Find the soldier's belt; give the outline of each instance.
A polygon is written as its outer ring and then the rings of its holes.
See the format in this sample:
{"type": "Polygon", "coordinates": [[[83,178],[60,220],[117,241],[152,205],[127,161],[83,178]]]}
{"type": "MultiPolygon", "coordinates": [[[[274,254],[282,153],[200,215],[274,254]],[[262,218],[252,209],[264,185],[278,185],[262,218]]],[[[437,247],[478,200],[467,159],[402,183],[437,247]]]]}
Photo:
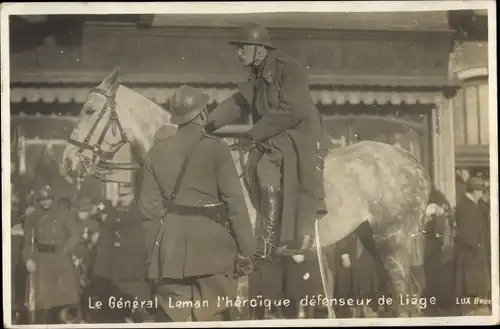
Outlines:
{"type": "Polygon", "coordinates": [[[46,244],[37,243],[37,250],[38,252],[47,253],[54,253],[58,251],[58,245],[46,244]]]}
{"type": "Polygon", "coordinates": [[[229,223],[226,204],[223,202],[219,202],[217,203],[200,206],[189,206],[185,205],[171,204],[167,205],[166,213],[173,214],[188,216],[199,216],[208,218],[214,221],[225,228],[228,228],[229,223]]]}

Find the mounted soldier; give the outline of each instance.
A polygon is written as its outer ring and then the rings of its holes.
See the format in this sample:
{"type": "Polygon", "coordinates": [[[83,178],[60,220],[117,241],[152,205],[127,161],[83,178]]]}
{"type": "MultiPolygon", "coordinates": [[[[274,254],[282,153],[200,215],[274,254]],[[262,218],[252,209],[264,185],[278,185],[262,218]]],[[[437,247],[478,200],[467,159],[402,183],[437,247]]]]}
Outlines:
{"type": "Polygon", "coordinates": [[[250,196],[255,208],[260,210],[257,226],[257,235],[259,239],[258,251],[255,256],[257,261],[272,262],[279,246],[285,246],[290,249],[309,249],[312,245],[314,230],[314,222],[318,214],[325,214],[323,179],[322,171],[318,170],[320,142],[322,137],[321,116],[310,97],[307,73],[297,60],[277,49],[270,40],[267,29],[257,24],[250,24],[242,29],[240,38],[229,43],[237,47],[238,56],[243,65],[250,68],[250,74],[247,81],[239,85],[239,92],[221,103],[211,112],[205,131],[212,132],[240,117],[244,113],[250,113],[253,120],[253,127],[242,136],[246,139],[251,140],[255,146],[250,152],[246,178],[250,196]]]}
{"type": "Polygon", "coordinates": [[[80,232],[72,215],[68,209],[54,202],[54,195],[50,186],[46,185],[39,189],[35,194],[37,203],[35,210],[28,215],[25,220],[24,235],[23,259],[29,273],[34,276],[33,285],[29,287],[30,292],[34,292],[34,307],[37,323],[56,323],[61,320],[53,317],[61,316],[59,311],[68,307],[73,308],[79,303],[79,289],[77,273],[72,263],[71,256],[77,246],[80,236],[80,232]]]}
{"type": "Polygon", "coordinates": [[[255,250],[255,243],[240,181],[227,144],[216,138],[204,134],[203,127],[207,121],[207,105],[211,97],[191,87],[183,86],[168,100],[172,123],[179,126],[174,136],[159,141],[152,146],[145,158],[143,176],[138,200],[138,204],[147,221],[155,223],[156,228],[149,231],[155,236],[146,240],[153,242],[148,262],[148,277],[156,282],[155,295],[162,309],[157,315],[156,321],[203,321],[224,319],[225,304],[217,305],[218,297],[236,298],[237,281],[234,277],[235,272],[243,272],[245,263],[236,260],[250,260],[255,250]],[[170,307],[178,303],[203,303],[208,302],[208,307],[170,307]]]}

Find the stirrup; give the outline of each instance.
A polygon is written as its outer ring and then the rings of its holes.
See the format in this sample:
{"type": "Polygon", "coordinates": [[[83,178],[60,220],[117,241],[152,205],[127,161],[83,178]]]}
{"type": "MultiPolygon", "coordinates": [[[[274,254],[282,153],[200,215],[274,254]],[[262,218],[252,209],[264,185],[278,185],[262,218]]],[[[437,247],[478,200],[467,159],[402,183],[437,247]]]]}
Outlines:
{"type": "Polygon", "coordinates": [[[263,250],[260,250],[255,253],[254,258],[257,262],[258,260],[265,261],[270,263],[276,258],[277,250],[278,248],[270,243],[268,239],[261,238],[263,243],[262,244],[263,250]]]}

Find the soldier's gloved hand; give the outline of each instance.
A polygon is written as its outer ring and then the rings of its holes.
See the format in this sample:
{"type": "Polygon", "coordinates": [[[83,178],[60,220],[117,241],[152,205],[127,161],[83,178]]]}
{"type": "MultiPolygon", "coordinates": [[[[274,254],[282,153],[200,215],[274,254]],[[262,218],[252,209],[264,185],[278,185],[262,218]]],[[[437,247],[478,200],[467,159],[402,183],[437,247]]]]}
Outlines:
{"type": "Polygon", "coordinates": [[[244,276],[248,275],[254,271],[255,266],[255,262],[253,258],[253,257],[238,255],[235,261],[235,276],[238,277],[244,276]]]}
{"type": "Polygon", "coordinates": [[[215,126],[214,122],[210,122],[204,126],[204,131],[209,134],[214,132],[214,131],[218,129],[215,126]]]}
{"type": "Polygon", "coordinates": [[[28,259],[26,262],[26,268],[28,272],[35,272],[36,270],[36,264],[33,259],[28,259]]]}
{"type": "Polygon", "coordinates": [[[350,267],[351,266],[351,262],[349,254],[342,254],[341,257],[342,261],[342,265],[346,268],[350,267]]]}
{"type": "Polygon", "coordinates": [[[75,267],[78,267],[81,263],[80,257],[79,259],[77,256],[72,256],[72,260],[75,267]]]}
{"type": "Polygon", "coordinates": [[[11,228],[11,235],[14,236],[24,236],[24,231],[22,225],[23,224],[17,224],[11,228]]]}

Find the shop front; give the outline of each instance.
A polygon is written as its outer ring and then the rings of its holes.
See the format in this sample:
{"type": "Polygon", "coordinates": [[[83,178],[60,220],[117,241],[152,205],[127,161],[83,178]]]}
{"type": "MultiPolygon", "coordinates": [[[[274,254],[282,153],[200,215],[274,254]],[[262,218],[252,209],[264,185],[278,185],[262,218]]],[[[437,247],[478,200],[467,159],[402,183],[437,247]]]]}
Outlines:
{"type": "MultiPolygon", "coordinates": [[[[299,17],[291,21],[270,18],[266,15],[253,15],[251,20],[269,27],[272,39],[276,46],[302,63],[309,75],[312,97],[323,116],[332,139],[340,146],[363,140],[374,140],[399,145],[411,151],[428,169],[436,186],[454,202],[455,187],[454,180],[453,104],[450,99],[455,91],[455,83],[449,79],[449,61],[453,35],[447,25],[445,12],[430,13],[381,13],[380,17],[372,13],[364,19],[351,19],[345,14],[328,14],[331,16],[301,22],[299,17]]],[[[167,19],[165,14],[155,19],[150,29],[137,29],[135,25],[118,24],[111,22],[87,22],[83,28],[81,45],[70,47],[48,41],[36,51],[19,53],[11,59],[15,68],[12,74],[11,103],[57,102],[74,108],[72,116],[77,114],[91,89],[107,76],[116,66],[120,67],[124,84],[137,90],[162,106],[180,84],[190,84],[212,95],[212,107],[235,92],[237,83],[245,81],[248,72],[241,68],[234,50],[227,44],[237,31],[238,24],[218,22],[217,28],[204,23],[203,18],[167,19]],[[45,53],[44,57],[36,59],[36,53],[45,53]]],[[[248,118],[241,118],[240,122],[245,123],[248,118]]]]}

